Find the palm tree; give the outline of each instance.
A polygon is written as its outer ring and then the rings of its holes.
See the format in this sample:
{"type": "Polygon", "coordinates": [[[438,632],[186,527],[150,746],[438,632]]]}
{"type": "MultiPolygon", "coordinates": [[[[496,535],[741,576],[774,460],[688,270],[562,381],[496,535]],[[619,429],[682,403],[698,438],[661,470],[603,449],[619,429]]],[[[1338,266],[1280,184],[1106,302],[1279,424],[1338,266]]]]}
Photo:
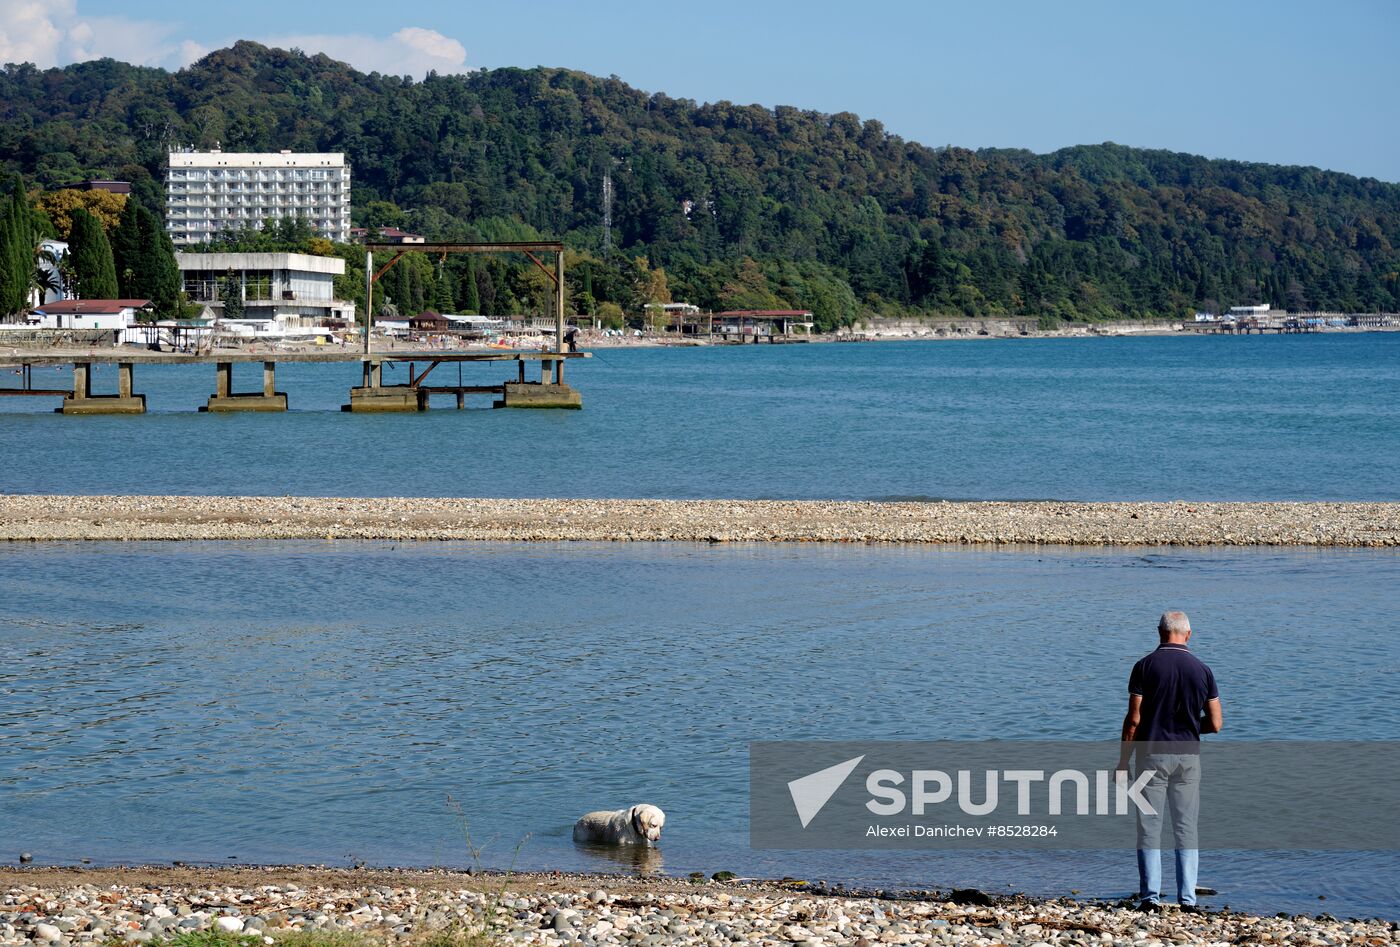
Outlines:
{"type": "Polygon", "coordinates": [[[40,246],[35,250],[35,264],[31,276],[31,288],[38,291],[38,303],[41,305],[47,301],[48,294],[60,295],[64,285],[59,273],[60,257],[52,248],[40,246]]]}

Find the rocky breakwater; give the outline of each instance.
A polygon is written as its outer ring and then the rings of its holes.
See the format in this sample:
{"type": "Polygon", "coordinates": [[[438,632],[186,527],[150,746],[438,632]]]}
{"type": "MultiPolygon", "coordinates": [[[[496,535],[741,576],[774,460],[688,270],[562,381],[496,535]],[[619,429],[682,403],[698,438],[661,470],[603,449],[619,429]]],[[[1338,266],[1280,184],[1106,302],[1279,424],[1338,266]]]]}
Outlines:
{"type": "Polygon", "coordinates": [[[0,495],[0,540],[220,540],[229,539],[781,542],[1139,545],[1262,545],[1383,547],[1400,545],[1400,503],[1002,502],[838,502],[826,501],[384,498],[0,495]]]}
{"type": "Polygon", "coordinates": [[[546,876],[507,879],[439,873],[430,878],[404,876],[357,883],[350,872],[326,872],[314,880],[294,881],[275,876],[259,879],[255,869],[194,885],[162,883],[156,876],[139,883],[112,883],[100,875],[59,886],[13,879],[0,886],[0,945],[66,945],[180,942],[206,947],[219,943],[274,944],[285,938],[300,947],[349,947],[357,942],[408,942],[464,947],[487,943],[620,945],[701,944],[711,947],[750,943],[877,947],[884,944],[1039,945],[1286,944],[1378,946],[1397,943],[1397,925],[1391,922],[1234,914],[1140,913],[1128,907],[1060,900],[921,897],[901,900],[824,895],[737,883],[546,876]]]}

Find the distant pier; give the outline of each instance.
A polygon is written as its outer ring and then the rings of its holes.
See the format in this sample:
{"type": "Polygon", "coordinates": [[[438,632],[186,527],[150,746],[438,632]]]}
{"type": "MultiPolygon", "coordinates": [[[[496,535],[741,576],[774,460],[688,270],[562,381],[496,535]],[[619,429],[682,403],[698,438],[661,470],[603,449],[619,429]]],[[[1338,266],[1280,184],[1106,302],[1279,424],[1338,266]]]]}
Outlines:
{"type": "Polygon", "coordinates": [[[421,351],[364,355],[357,353],[219,353],[196,355],[115,350],[109,353],[54,355],[24,353],[7,358],[8,364],[19,366],[19,386],[0,386],[0,396],[62,398],[56,412],[69,415],[140,414],[146,412],[146,396],[137,391],[136,367],[202,364],[214,366],[213,391],[199,412],[279,412],[288,410],[288,393],[277,390],[276,370],[279,363],[361,363],[360,384],[351,388],[342,410],[354,412],[412,412],[428,410],[432,395],[453,395],[457,409],[465,408],[467,395],[491,395],[496,408],[581,408],[581,394],[565,382],[565,364],[570,360],[590,357],[590,353],[509,351],[471,352],[421,351]],[[515,363],[515,373],[497,384],[469,385],[433,374],[444,365],[474,363],[515,363]],[[73,366],[72,388],[35,387],[34,367],[73,366]],[[233,365],[262,363],[262,386],[252,391],[235,391],[233,365]],[[112,363],[118,367],[116,391],[101,393],[94,391],[92,367],[112,363]],[[383,384],[383,364],[404,364],[408,369],[407,383],[383,384]],[[540,365],[538,380],[529,379],[527,368],[532,362],[540,365]]]}
{"type": "Polygon", "coordinates": [[[1275,333],[1280,334],[1308,334],[1321,332],[1324,327],[1312,320],[1292,318],[1278,319],[1248,319],[1232,321],[1227,320],[1206,322],[1187,322],[1182,325],[1183,331],[1201,334],[1229,334],[1242,335],[1275,333]]]}

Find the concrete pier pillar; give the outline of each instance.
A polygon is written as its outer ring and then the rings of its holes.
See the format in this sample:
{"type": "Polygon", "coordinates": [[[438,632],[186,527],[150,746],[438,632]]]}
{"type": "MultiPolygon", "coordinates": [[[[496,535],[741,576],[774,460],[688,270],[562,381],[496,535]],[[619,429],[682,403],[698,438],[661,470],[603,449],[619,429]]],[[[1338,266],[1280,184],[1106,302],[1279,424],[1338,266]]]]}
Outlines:
{"type": "Polygon", "coordinates": [[[540,360],[541,371],[540,382],[542,385],[546,385],[550,383],[550,361],[540,360]]]}
{"type": "Polygon", "coordinates": [[[250,412],[282,412],[287,410],[288,400],[286,394],[275,391],[275,362],[264,362],[262,392],[238,393],[234,391],[233,378],[233,362],[218,362],[216,366],[216,391],[200,410],[213,413],[250,412]]]}
{"type": "Polygon", "coordinates": [[[518,367],[518,380],[520,384],[524,384],[526,381],[526,364],[524,359],[520,359],[517,361],[518,367]]]}
{"type": "Polygon", "coordinates": [[[118,393],[114,395],[94,395],[92,389],[91,363],[75,363],[73,391],[71,395],[64,398],[62,405],[57,411],[66,415],[125,414],[140,414],[145,412],[145,396],[132,393],[132,363],[119,363],[118,393]]]}
{"type": "Polygon", "coordinates": [[[361,413],[411,412],[427,410],[427,391],[405,385],[379,386],[360,386],[350,389],[350,399],[348,404],[342,405],[342,411],[361,413]]]}
{"type": "Polygon", "coordinates": [[[503,397],[493,405],[498,408],[550,408],[577,409],[582,407],[580,394],[568,385],[543,383],[537,384],[507,382],[503,387],[503,397]]]}

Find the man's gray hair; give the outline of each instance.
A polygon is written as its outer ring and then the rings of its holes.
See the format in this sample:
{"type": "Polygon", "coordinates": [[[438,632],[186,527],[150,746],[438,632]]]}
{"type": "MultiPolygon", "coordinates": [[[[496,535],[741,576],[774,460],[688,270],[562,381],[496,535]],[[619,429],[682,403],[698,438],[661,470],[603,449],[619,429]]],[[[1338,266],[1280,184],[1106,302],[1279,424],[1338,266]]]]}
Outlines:
{"type": "Polygon", "coordinates": [[[1188,617],[1182,610],[1169,610],[1162,614],[1158,627],[1159,634],[1165,637],[1170,636],[1181,636],[1189,633],[1191,629],[1188,617]]]}

